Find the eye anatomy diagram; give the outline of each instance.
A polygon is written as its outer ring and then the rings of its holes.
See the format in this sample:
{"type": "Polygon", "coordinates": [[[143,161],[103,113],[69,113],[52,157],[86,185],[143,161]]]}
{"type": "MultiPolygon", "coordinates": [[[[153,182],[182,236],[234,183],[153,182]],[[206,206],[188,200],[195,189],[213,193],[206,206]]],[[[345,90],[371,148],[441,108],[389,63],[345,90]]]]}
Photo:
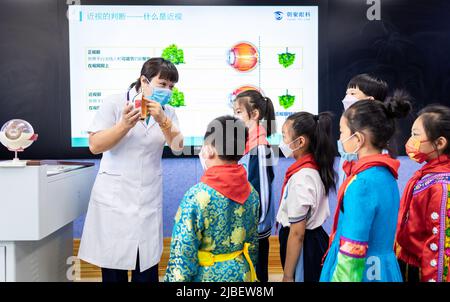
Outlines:
{"type": "Polygon", "coordinates": [[[242,93],[242,92],[250,90],[254,90],[258,91],[262,94],[264,95],[263,91],[261,91],[261,89],[255,86],[251,85],[243,85],[245,86],[241,86],[233,91],[229,96],[229,101],[231,105],[231,107],[233,103],[238,94],[242,93]]]}
{"type": "Polygon", "coordinates": [[[240,93],[249,90],[255,90],[261,92],[263,95],[263,92],[258,87],[251,85],[245,85],[243,86],[242,86],[233,91],[233,95],[236,96],[240,93]]]}
{"type": "Polygon", "coordinates": [[[260,93],[264,95],[263,91],[261,91],[261,89],[253,85],[243,85],[236,89],[231,93],[228,96],[229,105],[232,109],[233,105],[233,103],[237,96],[239,94],[245,91],[251,90],[255,90],[260,92],[260,93]]]}
{"type": "Polygon", "coordinates": [[[242,72],[248,72],[253,70],[256,66],[258,62],[259,56],[258,50],[256,46],[255,46],[249,42],[240,42],[232,47],[228,52],[228,64],[232,67],[237,71],[242,72]]]}

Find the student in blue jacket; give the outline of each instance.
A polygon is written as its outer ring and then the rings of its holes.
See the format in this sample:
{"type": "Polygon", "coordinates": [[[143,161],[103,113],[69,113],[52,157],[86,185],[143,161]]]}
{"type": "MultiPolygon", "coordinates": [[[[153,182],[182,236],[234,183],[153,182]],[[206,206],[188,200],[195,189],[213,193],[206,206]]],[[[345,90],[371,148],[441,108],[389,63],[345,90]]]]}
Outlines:
{"type": "Polygon", "coordinates": [[[234,112],[237,117],[244,121],[249,130],[249,134],[244,155],[240,162],[247,170],[249,181],[259,194],[260,202],[260,211],[258,228],[259,240],[259,247],[258,262],[256,266],[256,270],[259,282],[268,282],[268,270],[269,240],[275,220],[275,206],[272,194],[272,184],[274,177],[273,165],[275,162],[275,158],[267,137],[269,137],[276,131],[274,106],[272,102],[268,97],[264,97],[259,91],[253,90],[248,90],[239,94],[234,101],[234,112]]]}

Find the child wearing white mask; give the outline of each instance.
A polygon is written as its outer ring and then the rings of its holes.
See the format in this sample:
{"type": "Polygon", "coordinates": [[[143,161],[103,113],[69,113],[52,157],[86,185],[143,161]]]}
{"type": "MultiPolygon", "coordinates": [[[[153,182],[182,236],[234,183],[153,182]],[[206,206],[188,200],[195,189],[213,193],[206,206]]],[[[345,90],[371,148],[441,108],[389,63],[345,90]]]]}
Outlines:
{"type": "MultiPolygon", "coordinates": [[[[368,74],[360,74],[353,77],[348,83],[345,97],[342,101],[344,110],[346,110],[358,101],[366,99],[384,101],[388,94],[388,84],[384,81],[368,74]]],[[[343,147],[338,143],[338,148],[341,158],[339,164],[337,188],[339,188],[345,179],[345,174],[343,168],[343,163],[346,161],[352,161],[356,160],[354,154],[343,152],[343,147]]]]}
{"type": "Polygon", "coordinates": [[[335,188],[335,174],[333,168],[335,153],[335,147],[331,139],[331,128],[332,118],[330,113],[321,113],[317,116],[307,112],[298,112],[288,117],[282,128],[283,142],[279,145],[285,157],[292,157],[296,160],[288,169],[284,179],[280,204],[277,216],[277,221],[280,227],[279,237],[280,243],[280,256],[284,272],[283,281],[308,282],[318,282],[321,271],[321,261],[327,248],[329,238],[322,226],[330,214],[328,199],[329,191],[335,188]]]}
{"type": "Polygon", "coordinates": [[[346,110],[357,101],[365,99],[378,100],[383,101],[386,99],[388,92],[388,84],[384,81],[368,74],[359,74],[350,80],[347,86],[346,95],[342,102],[345,110],[346,110]]]}
{"type": "Polygon", "coordinates": [[[249,136],[246,143],[245,153],[239,163],[243,165],[247,171],[249,181],[259,194],[260,200],[260,214],[258,228],[259,245],[258,256],[258,262],[256,266],[256,270],[259,282],[268,282],[269,242],[269,238],[272,233],[272,229],[275,222],[275,203],[272,193],[272,183],[274,179],[274,172],[273,167],[276,163],[276,158],[267,138],[271,136],[276,130],[274,106],[270,98],[263,96],[259,91],[253,90],[247,90],[237,95],[233,103],[233,108],[235,116],[241,120],[244,121],[249,130],[249,136]]]}
{"type": "Polygon", "coordinates": [[[257,281],[255,266],[258,262],[258,240],[259,196],[248,180],[246,171],[243,166],[238,164],[245,149],[245,145],[248,135],[248,130],[242,121],[231,116],[223,116],[215,119],[208,124],[200,157],[206,168],[200,182],[189,189],[182,200],[176,215],[172,235],[170,255],[165,277],[166,282],[252,282],[257,281]]]}

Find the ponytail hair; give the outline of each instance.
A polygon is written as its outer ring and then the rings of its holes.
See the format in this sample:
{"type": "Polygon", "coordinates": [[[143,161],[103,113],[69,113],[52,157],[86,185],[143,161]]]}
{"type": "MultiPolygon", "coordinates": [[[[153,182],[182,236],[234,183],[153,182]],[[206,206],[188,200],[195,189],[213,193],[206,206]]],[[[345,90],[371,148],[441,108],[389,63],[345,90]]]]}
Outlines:
{"type": "Polygon", "coordinates": [[[233,101],[237,102],[245,107],[250,118],[251,111],[257,110],[259,113],[259,121],[263,120],[265,121],[264,125],[266,129],[268,137],[275,133],[276,131],[275,113],[274,106],[270,98],[263,96],[259,91],[255,90],[247,90],[237,95],[236,99],[233,101]]]}
{"type": "Polygon", "coordinates": [[[298,112],[288,117],[287,120],[293,121],[292,127],[296,137],[303,136],[307,136],[310,142],[308,151],[312,154],[319,168],[319,174],[324,185],[327,196],[331,190],[335,190],[335,172],[333,167],[336,155],[337,154],[334,142],[332,138],[332,120],[333,114],[330,112],[323,112],[316,115],[306,112],[298,112]]]}
{"type": "Polygon", "coordinates": [[[395,90],[392,96],[387,97],[385,101],[373,100],[368,99],[359,101],[348,108],[343,115],[347,120],[348,125],[352,133],[364,131],[369,134],[370,141],[373,146],[379,150],[388,149],[389,143],[396,131],[396,120],[407,116],[410,112],[412,108],[411,101],[410,103],[411,97],[405,91],[399,90],[395,90]]]}

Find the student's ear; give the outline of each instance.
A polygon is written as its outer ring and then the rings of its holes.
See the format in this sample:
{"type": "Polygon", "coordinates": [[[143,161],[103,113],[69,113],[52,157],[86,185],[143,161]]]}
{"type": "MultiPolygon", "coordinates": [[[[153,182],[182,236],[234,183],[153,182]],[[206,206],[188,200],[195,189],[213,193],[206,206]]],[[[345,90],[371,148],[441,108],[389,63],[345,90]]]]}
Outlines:
{"type": "Polygon", "coordinates": [[[372,96],[370,96],[366,99],[372,100],[372,101],[376,99],[372,96]]]}
{"type": "Polygon", "coordinates": [[[258,121],[259,119],[259,111],[256,109],[254,109],[251,113],[250,119],[258,121]]]}
{"type": "Polygon", "coordinates": [[[141,86],[145,84],[148,84],[147,81],[146,77],[143,75],[141,75],[140,78],[141,86]]]}
{"type": "Polygon", "coordinates": [[[358,140],[358,144],[360,148],[364,145],[365,141],[365,137],[364,134],[360,133],[361,132],[356,132],[356,135],[355,135],[358,140]]]}
{"type": "Polygon", "coordinates": [[[306,146],[307,140],[304,136],[301,136],[300,140],[301,144],[301,147],[304,148],[306,146]]]}
{"type": "Polygon", "coordinates": [[[204,147],[204,151],[203,152],[206,157],[206,159],[213,159],[215,156],[217,152],[215,148],[213,146],[209,145],[205,145],[204,147]]]}
{"type": "Polygon", "coordinates": [[[446,138],[441,136],[435,141],[434,145],[435,145],[438,152],[441,153],[447,148],[449,142],[448,141],[446,138]]]}
{"type": "Polygon", "coordinates": [[[304,136],[300,136],[296,142],[295,144],[296,146],[291,148],[296,149],[304,148],[304,147],[306,144],[306,138],[304,136]]]}

